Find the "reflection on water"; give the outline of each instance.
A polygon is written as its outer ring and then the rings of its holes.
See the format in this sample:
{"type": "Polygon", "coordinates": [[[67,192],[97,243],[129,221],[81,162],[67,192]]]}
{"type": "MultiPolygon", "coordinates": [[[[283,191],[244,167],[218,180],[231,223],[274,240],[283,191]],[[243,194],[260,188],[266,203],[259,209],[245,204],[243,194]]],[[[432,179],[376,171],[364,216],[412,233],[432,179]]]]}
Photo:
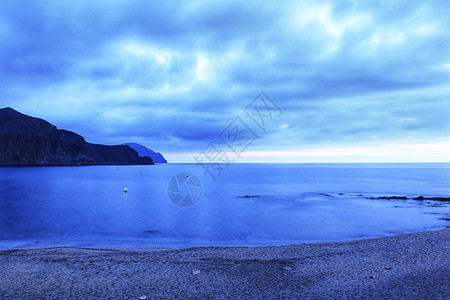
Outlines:
{"type": "Polygon", "coordinates": [[[446,203],[435,203],[431,201],[366,199],[372,197],[398,195],[407,197],[426,196],[450,196],[450,164],[233,164],[214,184],[193,164],[163,164],[154,166],[102,166],[80,167],[0,168],[0,247],[56,245],[111,246],[175,246],[214,245],[273,245],[308,242],[341,240],[443,228],[448,225],[449,209],[446,203]],[[201,181],[202,190],[200,199],[193,207],[179,208],[171,202],[167,194],[167,186],[173,176],[183,172],[195,174],[201,181]],[[243,197],[254,194],[260,197],[243,197]],[[122,191],[127,186],[128,194],[122,191]]]}

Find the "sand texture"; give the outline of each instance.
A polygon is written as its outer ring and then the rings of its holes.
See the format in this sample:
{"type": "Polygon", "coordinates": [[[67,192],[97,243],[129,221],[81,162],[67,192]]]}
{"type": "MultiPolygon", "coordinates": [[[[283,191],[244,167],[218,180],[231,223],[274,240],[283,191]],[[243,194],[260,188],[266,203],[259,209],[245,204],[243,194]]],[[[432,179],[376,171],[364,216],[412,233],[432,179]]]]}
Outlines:
{"type": "Polygon", "coordinates": [[[246,299],[271,298],[306,298],[323,299],[327,298],[420,299],[450,299],[450,265],[449,261],[450,239],[450,229],[344,242],[265,247],[209,247],[172,250],[139,249],[95,249],[64,247],[52,248],[0,250],[0,299],[113,299],[198,298],[246,299]]]}

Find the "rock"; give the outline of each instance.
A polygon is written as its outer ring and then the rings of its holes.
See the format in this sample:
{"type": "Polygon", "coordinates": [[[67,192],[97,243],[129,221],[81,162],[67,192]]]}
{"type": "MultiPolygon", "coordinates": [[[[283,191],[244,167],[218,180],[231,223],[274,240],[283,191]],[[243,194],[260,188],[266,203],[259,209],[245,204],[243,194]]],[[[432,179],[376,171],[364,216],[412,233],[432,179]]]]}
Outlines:
{"type": "Polygon", "coordinates": [[[0,166],[58,166],[81,165],[135,165],[139,164],[148,165],[154,164],[150,157],[139,157],[138,153],[128,146],[121,145],[115,146],[111,146],[87,143],[83,137],[73,132],[59,129],[55,126],[44,120],[28,116],[20,113],[11,108],[0,109],[0,166]]]}
{"type": "Polygon", "coordinates": [[[375,275],[371,275],[370,274],[369,279],[375,279],[377,277],[375,275]]]}
{"type": "Polygon", "coordinates": [[[377,199],[390,200],[405,200],[409,199],[405,196],[388,196],[390,197],[384,196],[380,196],[382,197],[369,197],[366,199],[375,199],[373,200],[377,199]]]}
{"type": "Polygon", "coordinates": [[[439,201],[450,201],[450,197],[432,197],[434,198],[430,198],[430,200],[439,201]]]}
{"type": "Polygon", "coordinates": [[[405,200],[409,199],[405,196],[392,196],[387,198],[390,200],[392,199],[395,200],[405,200]]]}
{"type": "Polygon", "coordinates": [[[412,199],[417,200],[425,200],[440,201],[445,202],[450,201],[450,197],[426,197],[420,196],[412,199]]]}
{"type": "Polygon", "coordinates": [[[288,266],[286,266],[282,268],[284,269],[282,270],[288,271],[292,270],[292,268],[288,266]]]}
{"type": "Polygon", "coordinates": [[[128,190],[129,189],[125,188],[124,187],[123,192],[127,193],[125,192],[128,192],[128,190]]]}
{"type": "Polygon", "coordinates": [[[319,193],[319,195],[329,197],[333,197],[335,196],[325,193],[319,193]]]}
{"type": "Polygon", "coordinates": [[[197,275],[200,274],[200,270],[196,269],[193,269],[192,271],[193,275],[197,275]]]}
{"type": "Polygon", "coordinates": [[[421,195],[422,196],[419,196],[412,199],[415,200],[421,201],[425,200],[440,201],[445,202],[450,201],[450,197],[425,197],[421,195]]]}
{"type": "Polygon", "coordinates": [[[141,296],[140,295],[139,299],[143,299],[142,300],[147,298],[147,296],[145,295],[141,296]]]}
{"type": "Polygon", "coordinates": [[[161,153],[157,152],[155,152],[152,150],[142,145],[135,143],[126,143],[121,145],[126,145],[134,149],[138,153],[140,157],[151,157],[154,163],[167,163],[167,160],[163,157],[161,153]]]}

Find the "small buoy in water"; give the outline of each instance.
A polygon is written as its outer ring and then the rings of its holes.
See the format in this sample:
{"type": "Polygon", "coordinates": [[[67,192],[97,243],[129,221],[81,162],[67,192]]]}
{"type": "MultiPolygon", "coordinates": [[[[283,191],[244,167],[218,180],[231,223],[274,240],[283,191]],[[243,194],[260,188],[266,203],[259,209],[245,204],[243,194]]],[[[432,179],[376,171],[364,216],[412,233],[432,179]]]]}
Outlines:
{"type": "Polygon", "coordinates": [[[128,192],[128,190],[129,189],[125,188],[124,187],[123,192],[128,192]]]}

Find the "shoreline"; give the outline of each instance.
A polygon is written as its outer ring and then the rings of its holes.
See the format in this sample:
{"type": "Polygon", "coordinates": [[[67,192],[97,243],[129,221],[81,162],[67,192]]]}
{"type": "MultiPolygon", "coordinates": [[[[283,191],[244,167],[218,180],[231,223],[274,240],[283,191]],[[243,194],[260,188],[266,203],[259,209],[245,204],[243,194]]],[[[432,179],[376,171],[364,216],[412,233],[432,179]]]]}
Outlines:
{"type": "Polygon", "coordinates": [[[50,298],[54,297],[91,299],[100,298],[124,299],[155,298],[199,298],[203,297],[222,298],[334,298],[358,298],[362,297],[377,298],[450,298],[450,279],[448,275],[450,268],[450,228],[422,232],[346,241],[277,246],[251,247],[196,247],[176,249],[154,248],[133,248],[49,247],[0,249],[0,298],[50,298]]]}
{"type": "Polygon", "coordinates": [[[203,248],[256,248],[275,247],[294,246],[303,245],[326,244],[342,243],[349,242],[383,238],[408,234],[412,234],[444,230],[450,229],[449,225],[432,229],[428,229],[423,231],[409,231],[398,233],[392,233],[385,235],[381,235],[361,237],[323,241],[306,241],[298,243],[251,245],[239,245],[227,244],[205,245],[201,244],[187,245],[177,245],[179,246],[172,245],[166,246],[162,245],[150,246],[145,246],[119,245],[115,246],[87,245],[78,245],[60,244],[40,245],[34,244],[30,241],[27,243],[31,246],[22,246],[2,247],[0,244],[0,254],[2,251],[15,250],[39,250],[63,248],[99,250],[137,251],[135,250],[143,251],[147,250],[151,251],[168,250],[198,249],[203,248]]]}

